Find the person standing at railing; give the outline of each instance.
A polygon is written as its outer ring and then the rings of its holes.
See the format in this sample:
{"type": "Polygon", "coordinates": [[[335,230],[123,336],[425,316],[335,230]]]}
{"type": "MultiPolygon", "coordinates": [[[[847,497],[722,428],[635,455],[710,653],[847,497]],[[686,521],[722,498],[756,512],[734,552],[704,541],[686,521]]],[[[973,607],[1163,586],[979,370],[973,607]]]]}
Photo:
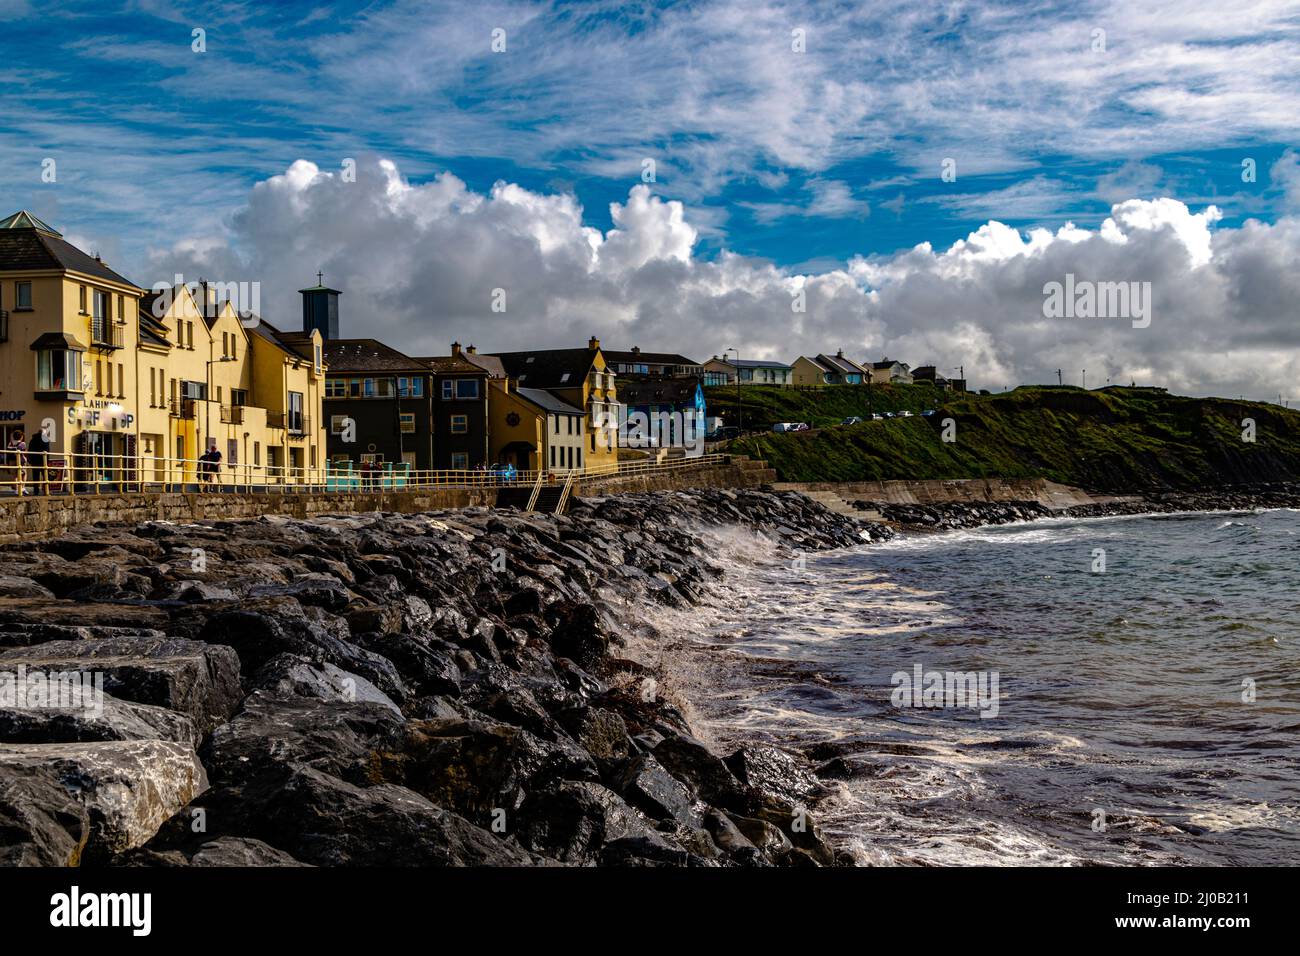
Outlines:
{"type": "Polygon", "coordinates": [[[36,494],[48,494],[48,458],[50,446],[43,430],[39,428],[27,446],[28,470],[31,480],[36,484],[36,494]]]}
{"type": "Polygon", "coordinates": [[[22,429],[16,429],[11,435],[7,448],[7,464],[13,469],[15,493],[19,495],[26,495],[25,480],[25,472],[27,445],[25,441],[25,434],[22,429]]]}

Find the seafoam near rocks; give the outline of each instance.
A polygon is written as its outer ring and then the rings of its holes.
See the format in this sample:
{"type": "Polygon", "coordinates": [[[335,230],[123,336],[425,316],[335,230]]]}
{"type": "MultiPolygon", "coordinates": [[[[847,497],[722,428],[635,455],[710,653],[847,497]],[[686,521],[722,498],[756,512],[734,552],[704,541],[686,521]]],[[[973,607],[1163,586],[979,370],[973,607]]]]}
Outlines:
{"type": "Polygon", "coordinates": [[[840,860],[805,813],[816,783],[798,762],[769,748],[717,755],[697,739],[655,668],[629,658],[625,633],[646,631],[646,606],[691,607],[724,572],[708,528],[748,528],[750,546],[782,553],[854,546],[893,532],[833,512],[797,493],[706,490],[622,495],[574,501],[567,517],[488,508],[426,514],[379,514],[88,528],[0,552],[0,671],[22,667],[96,672],[104,676],[105,705],[99,716],[0,711],[0,860],[14,863],[148,865],[518,865],[542,863],[633,865],[828,865],[840,860]]]}

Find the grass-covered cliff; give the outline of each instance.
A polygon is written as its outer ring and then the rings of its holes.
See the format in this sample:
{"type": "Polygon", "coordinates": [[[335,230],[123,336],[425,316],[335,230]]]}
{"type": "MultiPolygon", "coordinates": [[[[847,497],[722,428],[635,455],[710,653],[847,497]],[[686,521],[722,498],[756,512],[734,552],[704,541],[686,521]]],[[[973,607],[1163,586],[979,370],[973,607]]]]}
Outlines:
{"type": "MultiPolygon", "coordinates": [[[[1041,477],[1094,490],[1186,489],[1255,482],[1300,480],[1300,412],[1268,404],[1213,398],[1187,398],[1152,389],[1114,387],[1090,392],[1068,387],[1026,387],[995,395],[919,396],[904,386],[890,389],[890,399],[937,408],[936,416],[864,422],[860,425],[819,427],[805,433],[753,435],[731,443],[730,450],[767,460],[785,481],[834,481],[1000,477],[1041,477]],[[955,421],[955,443],[941,441],[943,420],[955,421]],[[1243,419],[1255,420],[1255,442],[1243,441],[1243,419]]],[[[805,414],[772,419],[809,421],[815,427],[863,411],[841,411],[850,399],[827,392],[827,412],[816,414],[819,391],[791,391],[788,407],[745,391],[748,425],[750,405],[792,412],[801,405],[805,414]]],[[[874,410],[884,411],[885,389],[872,386],[874,410]]],[[[711,409],[718,409],[717,397],[710,395],[711,409]]],[[[846,387],[835,392],[869,391],[846,387]]]]}

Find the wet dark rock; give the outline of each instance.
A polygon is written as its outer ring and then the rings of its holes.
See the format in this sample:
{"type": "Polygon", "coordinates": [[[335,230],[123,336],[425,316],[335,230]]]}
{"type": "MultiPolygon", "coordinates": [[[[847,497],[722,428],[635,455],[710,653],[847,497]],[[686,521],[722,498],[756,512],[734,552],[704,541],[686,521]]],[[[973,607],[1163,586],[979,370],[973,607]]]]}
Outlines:
{"type": "Polygon", "coordinates": [[[638,612],[648,601],[687,606],[706,599],[721,571],[699,529],[737,525],[765,535],[773,554],[857,545],[880,528],[832,512],[796,493],[703,490],[574,499],[568,516],[477,509],[421,515],[379,513],[145,524],[56,535],[34,547],[0,546],[0,669],[20,663],[104,671],[110,696],[99,719],[59,713],[0,712],[0,754],[8,754],[8,783],[0,789],[1,863],[105,861],[118,865],[517,865],[542,862],[639,866],[795,865],[836,860],[800,815],[809,791],[796,765],[769,766],[747,753],[736,771],[692,737],[686,716],[665,695],[661,674],[634,651],[657,636],[638,612]],[[137,748],[135,764],[69,748],[137,748]],[[90,788],[70,794],[66,782],[80,772],[90,788]],[[185,766],[209,777],[186,790],[185,766]],[[498,548],[508,555],[506,571],[493,566],[498,548]]]}
{"type": "Polygon", "coordinates": [[[104,690],[117,698],[172,709],[191,718],[200,732],[206,732],[232,715],[242,695],[239,679],[239,663],[231,648],[178,639],[143,637],[114,637],[83,640],[59,640],[33,646],[0,651],[0,669],[11,670],[22,664],[31,672],[90,671],[103,675],[104,690]]]}
{"type": "MultiPolygon", "coordinates": [[[[197,745],[200,738],[192,719],[173,710],[119,699],[105,692],[100,698],[93,694],[93,688],[68,701],[69,707],[31,706],[31,679],[15,680],[11,684],[17,701],[28,702],[23,706],[0,705],[0,744],[63,743],[159,739],[197,745]]],[[[0,674],[0,681],[12,675],[0,674]]]]}
{"type": "Polygon", "coordinates": [[[399,714],[401,709],[372,683],[365,678],[341,669],[327,662],[317,664],[306,658],[291,654],[281,654],[273,658],[261,667],[249,682],[249,690],[263,690],[269,697],[303,697],[326,701],[359,702],[380,704],[399,714]]]}
{"type": "Polygon", "coordinates": [[[679,823],[699,823],[694,809],[694,796],[685,784],[675,778],[650,754],[640,754],[629,760],[621,775],[621,791],[626,799],[656,820],[671,819],[679,823]]]}
{"type": "Polygon", "coordinates": [[[630,837],[640,837],[667,845],[654,831],[649,821],[614,792],[597,783],[564,781],[529,795],[520,810],[520,840],[526,847],[544,855],[568,863],[587,863],[596,861],[600,850],[606,843],[630,837]]]}
{"type": "Polygon", "coordinates": [[[242,711],[234,719],[215,730],[199,752],[214,786],[245,782],[275,766],[291,763],[308,766],[347,780],[364,784],[381,778],[377,769],[389,753],[402,749],[405,719],[387,706],[374,703],[347,703],[303,697],[273,697],[259,690],[245,700],[242,711]]]}
{"type": "Polygon", "coordinates": [[[725,763],[739,780],[752,787],[782,796],[794,802],[808,801],[821,791],[821,785],[814,775],[793,755],[772,747],[753,746],[740,748],[726,759],[725,763]]]}
{"type": "Polygon", "coordinates": [[[743,788],[726,764],[697,739],[684,736],[668,736],[654,747],[653,754],[660,764],[675,777],[689,785],[700,798],[713,805],[736,809],[742,804],[744,796],[743,788]]]}

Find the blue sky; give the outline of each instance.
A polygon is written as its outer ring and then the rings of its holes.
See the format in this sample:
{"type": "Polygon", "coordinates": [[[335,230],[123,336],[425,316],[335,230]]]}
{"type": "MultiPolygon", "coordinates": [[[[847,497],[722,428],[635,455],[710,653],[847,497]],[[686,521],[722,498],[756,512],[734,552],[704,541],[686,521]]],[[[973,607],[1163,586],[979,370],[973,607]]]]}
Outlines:
{"type": "Polygon", "coordinates": [[[0,207],[30,209],[146,287],[178,270],[261,281],[272,314],[292,325],[296,290],[320,268],[366,306],[364,322],[400,346],[433,350],[473,332],[487,348],[525,347],[600,332],[613,341],[708,354],[736,344],[763,358],[831,350],[982,369],[990,384],[1049,379],[1057,366],[1084,366],[1191,391],[1274,393],[1299,378],[1291,310],[1300,190],[1300,6],[1292,0],[1190,0],[944,3],[729,0],[625,5],[609,2],[153,3],[0,2],[0,207]],[[1179,310],[1145,338],[1123,338],[1119,330],[1045,328],[1039,305],[1046,269],[1131,272],[1179,310]],[[516,290],[509,319],[480,312],[494,287],[516,290]],[[810,311],[791,319],[789,297],[802,286],[812,291],[810,311]],[[345,157],[358,161],[354,189],[339,173],[345,157]],[[53,159],[58,181],[42,182],[42,162],[53,159]]]}
{"type": "Polygon", "coordinates": [[[1274,24],[1215,34],[1206,18],[1170,16],[1166,27],[1117,18],[1105,5],[1042,3],[999,5],[746,4],[649,3],[632,14],[613,4],[154,4],[45,3],[0,2],[5,52],[2,189],[10,200],[104,242],[119,239],[132,259],[167,231],[211,228],[238,207],[248,188],[302,158],[331,169],[345,156],[383,155],[416,181],[448,169],[480,193],[501,178],[540,192],[572,191],[594,227],[609,229],[609,202],[624,200],[646,157],[657,161],[655,193],[690,203],[705,257],[722,248],[809,269],[927,241],[946,247],[991,217],[1019,227],[1099,224],[1117,198],[1175,196],[1192,205],[1216,203],[1230,226],[1247,216],[1274,217],[1280,194],[1265,172],[1289,144],[1298,82],[1255,60],[1282,38],[1293,57],[1296,20],[1275,9],[1274,24]],[[1219,90],[1221,98],[1194,126],[1171,108],[1175,98],[1219,90]],[[1173,42],[1185,43],[1206,61],[1179,71],[1163,63],[1173,42]],[[58,160],[58,185],[39,182],[40,161],[58,160]],[[1255,184],[1242,183],[1240,162],[1250,156],[1261,171],[1255,184]],[[956,182],[939,177],[944,158],[956,160],[956,182]],[[192,51],[194,28],[206,30],[206,53],[192,51]],[[492,29],[505,30],[505,52],[491,51],[492,29]],[[1093,30],[1108,28],[1105,51],[1094,50],[1093,30]],[[804,53],[793,52],[796,29],[804,30],[804,53]],[[1148,65],[1130,65],[1138,46],[1148,65]]]}

